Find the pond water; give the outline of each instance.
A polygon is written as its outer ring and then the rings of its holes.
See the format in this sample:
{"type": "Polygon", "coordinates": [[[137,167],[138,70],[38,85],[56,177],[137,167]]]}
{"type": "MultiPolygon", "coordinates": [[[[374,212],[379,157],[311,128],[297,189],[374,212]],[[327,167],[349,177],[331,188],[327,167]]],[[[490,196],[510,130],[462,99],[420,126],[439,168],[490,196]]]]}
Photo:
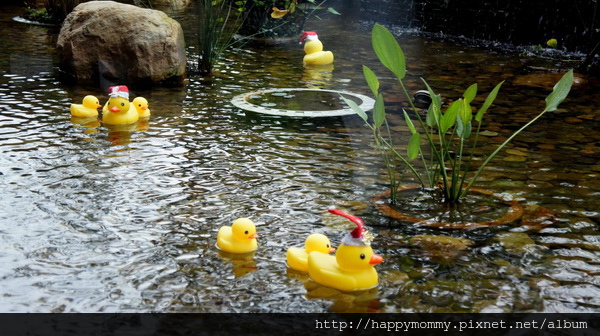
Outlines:
{"type": "MultiPolygon", "coordinates": [[[[599,158],[600,84],[597,79],[581,76],[564,104],[522,133],[488,168],[478,186],[514,198],[526,206],[554,213],[554,220],[532,230],[515,224],[486,229],[446,231],[391,219],[376,210],[371,199],[386,189],[386,174],[381,159],[371,145],[370,133],[357,116],[305,119],[258,115],[235,107],[230,101],[236,95],[272,87],[320,88],[370,94],[360,69],[363,64],[384,75],[370,47],[370,30],[343,18],[308,23],[307,30],[317,30],[326,48],[337,55],[332,71],[315,71],[302,67],[303,49],[296,43],[265,47],[251,44],[227,53],[210,78],[190,77],[184,88],[156,88],[131,92],[149,99],[152,117],[135,131],[113,130],[97,124],[80,125],[71,121],[68,105],[91,93],[105,101],[107,97],[98,87],[66,85],[58,81],[55,56],[56,30],[11,21],[22,8],[3,5],[0,17],[0,207],[0,312],[565,312],[600,311],[599,158]],[[305,275],[288,270],[284,253],[289,246],[300,246],[310,232],[326,233],[336,246],[353,224],[326,211],[332,205],[363,218],[375,237],[372,247],[386,259],[378,267],[380,286],[367,292],[347,294],[313,284],[305,275]],[[257,224],[260,246],[254,255],[237,258],[219,253],[214,247],[217,230],[239,217],[251,217],[257,224]],[[424,242],[423,235],[455,237],[455,247],[443,256],[424,242]]],[[[482,92],[489,92],[501,79],[506,81],[485,125],[482,150],[486,153],[544,108],[543,100],[561,74],[539,69],[568,69],[569,62],[523,55],[498,53],[407,35],[398,37],[409,62],[408,86],[415,91],[423,88],[418,77],[423,77],[448,100],[459,97],[467,86],[477,81],[482,92]]],[[[398,88],[389,74],[382,82],[393,111],[402,105],[398,88]]],[[[181,21],[190,40],[193,20],[183,12],[172,14],[181,21]]],[[[396,117],[398,134],[408,134],[396,117]]]]}

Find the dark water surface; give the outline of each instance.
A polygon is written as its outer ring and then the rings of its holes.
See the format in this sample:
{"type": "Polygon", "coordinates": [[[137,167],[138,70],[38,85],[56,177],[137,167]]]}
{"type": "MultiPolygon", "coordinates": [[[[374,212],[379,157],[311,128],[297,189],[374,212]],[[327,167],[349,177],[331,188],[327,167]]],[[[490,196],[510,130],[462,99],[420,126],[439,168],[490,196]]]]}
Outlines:
{"type": "MultiPolygon", "coordinates": [[[[153,116],[136,130],[112,130],[97,124],[80,125],[71,121],[68,105],[94,93],[104,102],[107,95],[97,87],[65,85],[58,80],[55,57],[56,30],[11,21],[22,9],[3,5],[0,17],[0,278],[0,312],[504,312],[600,312],[600,201],[600,147],[599,80],[580,76],[566,103],[521,134],[490,166],[483,176],[480,186],[511,197],[530,207],[541,207],[557,214],[553,223],[533,230],[513,225],[467,231],[444,231],[391,220],[374,209],[372,198],[386,189],[386,178],[381,159],[371,145],[369,131],[356,116],[314,119],[289,119],[247,113],[233,106],[229,100],[239,94],[272,87],[315,87],[369,94],[360,69],[365,63],[385,78],[382,84],[390,99],[399,91],[391,77],[377,64],[370,46],[369,32],[343,19],[310,23],[307,30],[317,29],[326,48],[336,54],[333,72],[302,68],[302,47],[295,43],[269,47],[250,45],[228,52],[209,78],[191,77],[183,88],[156,88],[131,93],[148,98],[153,116]],[[313,284],[302,274],[287,270],[284,253],[288,247],[301,245],[309,232],[327,233],[336,247],[352,224],[325,211],[331,204],[363,218],[376,237],[372,248],[386,260],[377,267],[381,282],[375,290],[356,294],[342,293],[313,284]],[[250,217],[257,223],[260,247],[255,254],[241,258],[220,254],[214,247],[217,229],[239,217],[250,217]],[[442,258],[420,240],[421,235],[450,236],[463,239],[442,258]]],[[[506,81],[485,125],[482,152],[489,152],[544,107],[543,100],[561,74],[538,69],[568,69],[569,62],[509,54],[503,54],[403,35],[399,39],[409,62],[408,86],[413,90],[423,89],[418,77],[425,77],[449,102],[475,81],[486,95],[501,79],[506,81]]],[[[193,21],[182,12],[174,14],[191,40],[193,21]]],[[[408,130],[393,125],[408,143],[408,130]]],[[[401,100],[391,102],[398,109],[401,100]]]]}

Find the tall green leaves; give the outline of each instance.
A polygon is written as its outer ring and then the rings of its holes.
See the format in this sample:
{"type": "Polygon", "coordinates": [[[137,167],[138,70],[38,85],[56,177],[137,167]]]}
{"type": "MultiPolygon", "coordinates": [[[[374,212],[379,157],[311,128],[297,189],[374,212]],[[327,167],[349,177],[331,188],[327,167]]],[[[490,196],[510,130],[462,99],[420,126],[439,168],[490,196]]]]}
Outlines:
{"type": "Polygon", "coordinates": [[[572,84],[574,80],[573,70],[571,70],[565,74],[553,88],[553,90],[548,96],[545,100],[546,102],[546,107],[544,112],[548,111],[552,111],[556,110],[558,106],[566,97],[570,91],[572,84]]]}
{"type": "Polygon", "coordinates": [[[504,82],[505,81],[502,81],[493,89],[487,97],[484,103],[476,115],[475,119],[480,123],[481,123],[484,115],[495,99],[497,95],[500,88],[504,82]]]}
{"type": "Polygon", "coordinates": [[[372,31],[372,45],[375,52],[382,64],[396,75],[397,79],[404,79],[406,72],[406,65],[403,51],[393,35],[384,27],[376,23],[372,31]]]}
{"type": "Polygon", "coordinates": [[[477,102],[478,84],[473,84],[466,89],[460,98],[443,107],[441,95],[436,94],[426,81],[422,80],[432,99],[425,121],[421,119],[419,110],[413,105],[411,97],[403,83],[406,73],[405,55],[394,37],[384,26],[376,24],[372,31],[372,46],[380,62],[395,75],[413,111],[402,110],[404,120],[411,134],[405,154],[400,153],[392,142],[398,138],[391,134],[392,130],[387,121],[384,98],[380,90],[380,81],[376,74],[367,66],[363,66],[363,74],[371,91],[376,98],[371,125],[366,114],[354,102],[344,99],[352,109],[356,111],[372,130],[375,141],[382,154],[388,172],[393,203],[396,186],[400,183],[396,177],[402,175],[394,170],[398,167],[395,162],[400,162],[409,169],[424,187],[428,181],[430,187],[442,186],[445,201],[451,203],[458,202],[472,186],[491,159],[512,139],[546,112],[556,110],[559,104],[568,96],[573,80],[573,71],[568,71],[555,86],[546,99],[546,109],[514,133],[491,154],[481,164],[473,177],[469,174],[471,162],[484,116],[494,102],[504,81],[496,85],[488,95],[475,115],[472,107],[477,102]],[[410,161],[420,158],[425,173],[420,173],[410,161]],[[423,153],[421,141],[425,139],[429,146],[428,159],[423,153]],[[474,140],[470,140],[473,118],[477,123],[474,140]],[[470,155],[463,153],[469,141],[472,143],[470,155]],[[471,180],[463,189],[467,176],[471,180]],[[463,159],[468,156],[468,162],[463,166],[463,159]],[[412,121],[411,116],[417,119],[418,123],[412,121]]]}

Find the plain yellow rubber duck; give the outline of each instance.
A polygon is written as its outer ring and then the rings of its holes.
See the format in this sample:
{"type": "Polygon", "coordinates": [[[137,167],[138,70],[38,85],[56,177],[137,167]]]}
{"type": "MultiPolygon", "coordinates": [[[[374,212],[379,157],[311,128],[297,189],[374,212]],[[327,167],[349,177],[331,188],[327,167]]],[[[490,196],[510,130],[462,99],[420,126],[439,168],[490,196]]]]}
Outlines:
{"type": "Polygon", "coordinates": [[[121,125],[135,123],[140,119],[137,111],[133,105],[129,101],[129,93],[126,86],[115,86],[110,88],[109,99],[103,109],[103,115],[102,119],[103,123],[113,125],[121,125]]]}
{"type": "Polygon", "coordinates": [[[217,236],[217,247],[225,252],[234,253],[248,253],[256,250],[258,245],[256,238],[258,237],[255,225],[252,220],[245,218],[240,218],[235,220],[231,226],[224,226],[219,229],[217,236]]]}
{"type": "Polygon", "coordinates": [[[150,116],[150,111],[148,102],[145,98],[141,97],[136,97],[132,102],[133,105],[137,111],[140,118],[145,118],[150,116]]]}
{"type": "Polygon", "coordinates": [[[70,107],[71,115],[74,117],[83,118],[87,118],[94,117],[98,116],[98,108],[103,107],[99,103],[99,99],[92,95],[88,95],[83,98],[82,104],[71,104],[70,107]]]}
{"type": "Polygon", "coordinates": [[[369,239],[365,237],[366,231],[364,228],[364,223],[360,218],[349,215],[337,209],[329,209],[329,212],[348,218],[356,224],[357,228],[345,235],[334,256],[316,252],[309,253],[308,262],[308,269],[309,277],[316,283],[342,291],[350,292],[371,289],[378,285],[378,274],[373,265],[383,262],[383,258],[375,254],[371,248],[369,239]]]}
{"type": "Polygon", "coordinates": [[[335,248],[332,247],[329,238],[323,234],[317,233],[313,233],[307,237],[304,248],[294,247],[289,248],[286,253],[286,259],[289,267],[296,270],[306,272],[308,271],[308,254],[311,252],[317,252],[327,254],[334,252],[335,248]]]}
{"type": "Polygon", "coordinates": [[[304,32],[300,40],[300,44],[306,40],[304,47],[304,50],[306,54],[303,59],[303,63],[306,65],[324,65],[333,63],[334,57],[332,51],[323,51],[323,44],[318,38],[317,34],[312,31],[307,31],[309,32],[304,32]]]}

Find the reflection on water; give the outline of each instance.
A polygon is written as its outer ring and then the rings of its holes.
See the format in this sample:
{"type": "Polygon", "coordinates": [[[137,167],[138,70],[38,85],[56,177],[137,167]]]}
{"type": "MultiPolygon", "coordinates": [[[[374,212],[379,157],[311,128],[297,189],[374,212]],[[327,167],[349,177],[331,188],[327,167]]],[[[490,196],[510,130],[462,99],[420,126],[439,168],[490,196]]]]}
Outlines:
{"type": "MultiPolygon", "coordinates": [[[[556,223],[536,230],[511,227],[449,232],[397,222],[378,213],[370,199],[385,189],[384,166],[369,142],[370,134],[358,118],[290,119],[244,113],[229,102],[235,95],[272,87],[318,87],[369,94],[360,66],[368,63],[376,73],[387,73],[375,63],[368,32],[335,28],[335,21],[320,37],[336,55],[335,68],[316,71],[302,68],[303,50],[297,44],[269,47],[249,45],[229,53],[216,67],[214,77],[190,79],[184,88],[156,88],[130,94],[147,97],[153,109],[150,120],[131,129],[112,129],[95,122],[70,120],[69,104],[93,93],[103,101],[107,98],[98,87],[68,86],[58,81],[53,54],[56,32],[10,21],[18,7],[4,7],[0,19],[0,154],[0,287],[2,312],[342,312],[596,311],[600,308],[598,210],[599,139],[598,82],[593,78],[582,78],[564,105],[519,136],[483,175],[482,187],[509,194],[527,204],[540,206],[557,214],[556,223]],[[325,211],[332,204],[363,217],[376,237],[372,247],[386,259],[378,268],[381,283],[373,292],[348,294],[317,286],[301,275],[291,275],[285,263],[285,249],[301,245],[310,232],[325,232],[337,246],[342,235],[353,226],[325,211]],[[217,229],[239,217],[251,217],[257,224],[260,247],[251,258],[239,260],[221,255],[214,247],[217,229]],[[448,235],[469,239],[472,243],[448,263],[440,263],[409,240],[416,235],[448,235]]],[[[481,150],[490,150],[543,108],[543,99],[553,84],[544,73],[526,70],[555,65],[556,61],[498,54],[411,37],[400,38],[409,62],[408,86],[412,91],[422,89],[420,75],[449,99],[462,95],[462,90],[475,81],[484,92],[501,80],[507,80],[485,127],[481,150]]],[[[391,77],[381,85],[391,99],[400,95],[391,77]]],[[[401,135],[407,138],[400,114],[392,122],[401,135]]],[[[390,99],[390,111],[399,111],[403,101],[390,99]]]]}

